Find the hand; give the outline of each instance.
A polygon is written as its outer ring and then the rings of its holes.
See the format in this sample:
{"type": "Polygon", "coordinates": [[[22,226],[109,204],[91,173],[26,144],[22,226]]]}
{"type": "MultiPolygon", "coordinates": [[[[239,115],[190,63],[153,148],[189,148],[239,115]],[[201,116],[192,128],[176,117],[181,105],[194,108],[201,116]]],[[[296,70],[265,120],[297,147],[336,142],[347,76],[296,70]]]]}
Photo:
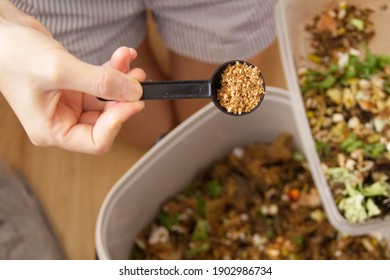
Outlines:
{"type": "Polygon", "coordinates": [[[93,66],[79,60],[73,56],[58,42],[52,38],[49,31],[35,19],[23,13],[12,6],[7,6],[4,12],[4,1],[0,1],[0,9],[0,59],[0,90],[16,114],[32,142],[39,146],[55,146],[73,151],[100,154],[108,151],[121,126],[129,117],[143,109],[144,105],[143,101],[138,101],[142,94],[142,88],[139,82],[145,78],[145,73],[140,69],[129,70],[129,64],[137,57],[135,50],[122,47],[115,52],[110,61],[103,66],[93,66]],[[111,102],[99,102],[96,97],[119,101],[111,102]]]}

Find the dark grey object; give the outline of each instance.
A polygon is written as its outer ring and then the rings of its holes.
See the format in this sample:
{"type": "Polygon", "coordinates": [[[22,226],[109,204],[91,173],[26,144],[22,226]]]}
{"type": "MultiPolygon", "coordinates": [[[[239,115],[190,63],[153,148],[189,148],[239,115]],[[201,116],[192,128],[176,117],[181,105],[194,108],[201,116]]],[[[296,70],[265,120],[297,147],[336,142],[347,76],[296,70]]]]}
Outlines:
{"type": "Polygon", "coordinates": [[[57,259],[64,259],[63,253],[55,236],[37,199],[31,191],[24,179],[5,162],[0,159],[0,259],[6,260],[57,259]]]}

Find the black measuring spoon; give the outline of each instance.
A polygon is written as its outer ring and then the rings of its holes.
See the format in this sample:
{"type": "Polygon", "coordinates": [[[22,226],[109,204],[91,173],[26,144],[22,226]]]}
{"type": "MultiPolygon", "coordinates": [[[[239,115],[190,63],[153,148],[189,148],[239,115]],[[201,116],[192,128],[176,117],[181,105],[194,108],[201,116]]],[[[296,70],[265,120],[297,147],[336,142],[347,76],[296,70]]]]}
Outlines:
{"type": "MultiPolygon", "coordinates": [[[[224,107],[219,104],[218,97],[218,91],[221,87],[221,79],[223,71],[229,66],[237,63],[246,64],[252,67],[255,67],[253,65],[247,62],[239,60],[235,60],[233,61],[229,61],[219,66],[213,74],[210,80],[200,80],[176,81],[142,82],[143,94],[140,100],[164,100],[183,99],[206,98],[210,98],[218,109],[224,113],[236,116],[241,116],[252,112],[259,107],[263,100],[265,95],[265,84],[263,76],[260,73],[260,78],[263,82],[262,86],[263,88],[263,92],[260,100],[256,106],[251,111],[240,114],[236,114],[227,111],[224,107]]],[[[104,101],[110,101],[100,98],[98,99],[104,101]]]]}

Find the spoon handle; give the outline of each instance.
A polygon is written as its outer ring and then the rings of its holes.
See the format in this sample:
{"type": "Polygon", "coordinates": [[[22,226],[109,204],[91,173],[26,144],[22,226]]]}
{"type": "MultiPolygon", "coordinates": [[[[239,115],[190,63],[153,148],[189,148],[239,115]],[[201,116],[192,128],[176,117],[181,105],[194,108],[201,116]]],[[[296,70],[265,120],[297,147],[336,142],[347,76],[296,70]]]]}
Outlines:
{"type": "MultiPolygon", "coordinates": [[[[179,99],[202,98],[211,98],[211,85],[210,81],[206,80],[190,80],[188,81],[169,81],[147,82],[142,82],[143,94],[140,100],[166,100],[179,99]]],[[[97,97],[101,101],[112,101],[103,98],[97,97]]]]}
{"type": "Polygon", "coordinates": [[[143,90],[143,95],[140,100],[143,100],[179,99],[200,98],[211,98],[210,81],[206,80],[192,80],[190,81],[169,81],[149,82],[145,82],[141,83],[143,90]]]}

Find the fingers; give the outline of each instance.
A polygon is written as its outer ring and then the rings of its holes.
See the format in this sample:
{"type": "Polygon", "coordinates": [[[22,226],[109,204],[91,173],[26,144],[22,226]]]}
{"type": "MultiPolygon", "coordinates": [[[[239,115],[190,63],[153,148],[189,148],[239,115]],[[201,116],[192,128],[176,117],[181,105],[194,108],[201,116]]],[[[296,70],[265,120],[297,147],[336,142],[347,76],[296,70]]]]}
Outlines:
{"type": "Polygon", "coordinates": [[[83,113],[82,114],[78,120],[79,124],[83,124],[94,125],[97,121],[101,114],[101,111],[95,110],[97,111],[87,111],[83,113]]]}
{"type": "Polygon", "coordinates": [[[111,67],[116,69],[124,73],[125,73],[129,72],[130,68],[130,62],[134,60],[136,58],[137,54],[135,50],[125,47],[119,47],[113,54],[110,61],[109,62],[109,67],[111,67]]]}
{"type": "Polygon", "coordinates": [[[137,79],[110,67],[100,66],[95,66],[81,61],[70,55],[67,59],[63,60],[64,65],[59,70],[58,78],[54,82],[59,83],[61,87],[65,89],[84,92],[101,98],[120,101],[134,101],[139,100],[142,95],[142,87],[137,79]]]}
{"type": "Polygon", "coordinates": [[[137,52],[133,48],[121,47],[120,46],[113,54],[110,61],[105,64],[106,66],[114,68],[124,73],[126,73],[131,77],[139,81],[144,81],[146,77],[146,75],[144,71],[140,68],[135,68],[130,71],[130,65],[133,60],[137,57],[137,52]]]}
{"type": "Polygon", "coordinates": [[[145,80],[146,78],[146,73],[140,68],[135,68],[128,72],[128,74],[129,76],[141,82],[145,80]]]}
{"type": "MultiPolygon", "coordinates": [[[[127,102],[114,102],[106,103],[104,112],[101,115],[99,111],[91,111],[83,114],[79,120],[79,123],[94,125],[92,136],[95,150],[98,153],[105,153],[111,146],[122,125],[129,117],[143,109],[145,103],[138,101],[137,103],[138,108],[134,107],[135,102],[131,102],[133,106],[130,107],[131,104],[127,102]],[[111,121],[116,118],[115,122],[111,121]]],[[[130,71],[130,63],[137,57],[137,53],[134,49],[125,47],[119,47],[113,54],[110,61],[103,66],[107,67],[114,68],[121,72],[126,73],[129,77],[139,81],[145,80],[146,76],[145,72],[139,68],[135,68],[130,71]]],[[[93,96],[85,96],[85,100],[90,98],[93,96]]]]}
{"type": "Polygon", "coordinates": [[[144,106],[144,102],[140,101],[136,102],[116,102],[111,104],[104,112],[100,114],[97,112],[90,112],[86,115],[81,117],[82,121],[70,128],[60,139],[56,139],[54,145],[73,151],[94,154],[102,154],[108,152],[122,125],[128,118],[142,110],[144,106]]]}
{"type": "Polygon", "coordinates": [[[98,149],[99,152],[106,152],[111,146],[115,137],[116,137],[124,122],[128,119],[135,114],[139,112],[143,109],[145,105],[143,101],[139,101],[135,102],[117,102],[109,105],[107,109],[101,115],[95,125],[93,131],[93,138],[95,145],[98,149]]]}
{"type": "MultiPolygon", "coordinates": [[[[119,47],[113,54],[110,60],[103,65],[103,66],[107,67],[114,68],[122,72],[127,74],[129,77],[138,81],[144,81],[146,77],[145,73],[142,69],[138,68],[132,69],[130,72],[130,63],[137,57],[137,53],[134,49],[126,47],[119,47]]],[[[101,110],[105,107],[106,103],[100,101],[93,96],[89,95],[84,95],[84,110],[101,110]]]]}
{"type": "Polygon", "coordinates": [[[94,66],[83,62],[70,55],[66,62],[64,67],[67,71],[60,72],[62,88],[78,92],[84,92],[89,94],[83,94],[83,112],[78,119],[77,123],[69,126],[60,133],[56,134],[55,139],[49,144],[73,151],[95,154],[101,154],[107,152],[110,148],[122,125],[128,118],[142,110],[144,106],[144,102],[138,100],[142,95],[142,88],[139,82],[145,79],[145,74],[143,70],[139,68],[135,68],[130,71],[130,63],[136,58],[137,54],[135,50],[124,47],[121,47],[114,52],[110,61],[103,66],[94,66]],[[106,103],[98,101],[95,96],[123,102],[108,102],[106,103]]]}

